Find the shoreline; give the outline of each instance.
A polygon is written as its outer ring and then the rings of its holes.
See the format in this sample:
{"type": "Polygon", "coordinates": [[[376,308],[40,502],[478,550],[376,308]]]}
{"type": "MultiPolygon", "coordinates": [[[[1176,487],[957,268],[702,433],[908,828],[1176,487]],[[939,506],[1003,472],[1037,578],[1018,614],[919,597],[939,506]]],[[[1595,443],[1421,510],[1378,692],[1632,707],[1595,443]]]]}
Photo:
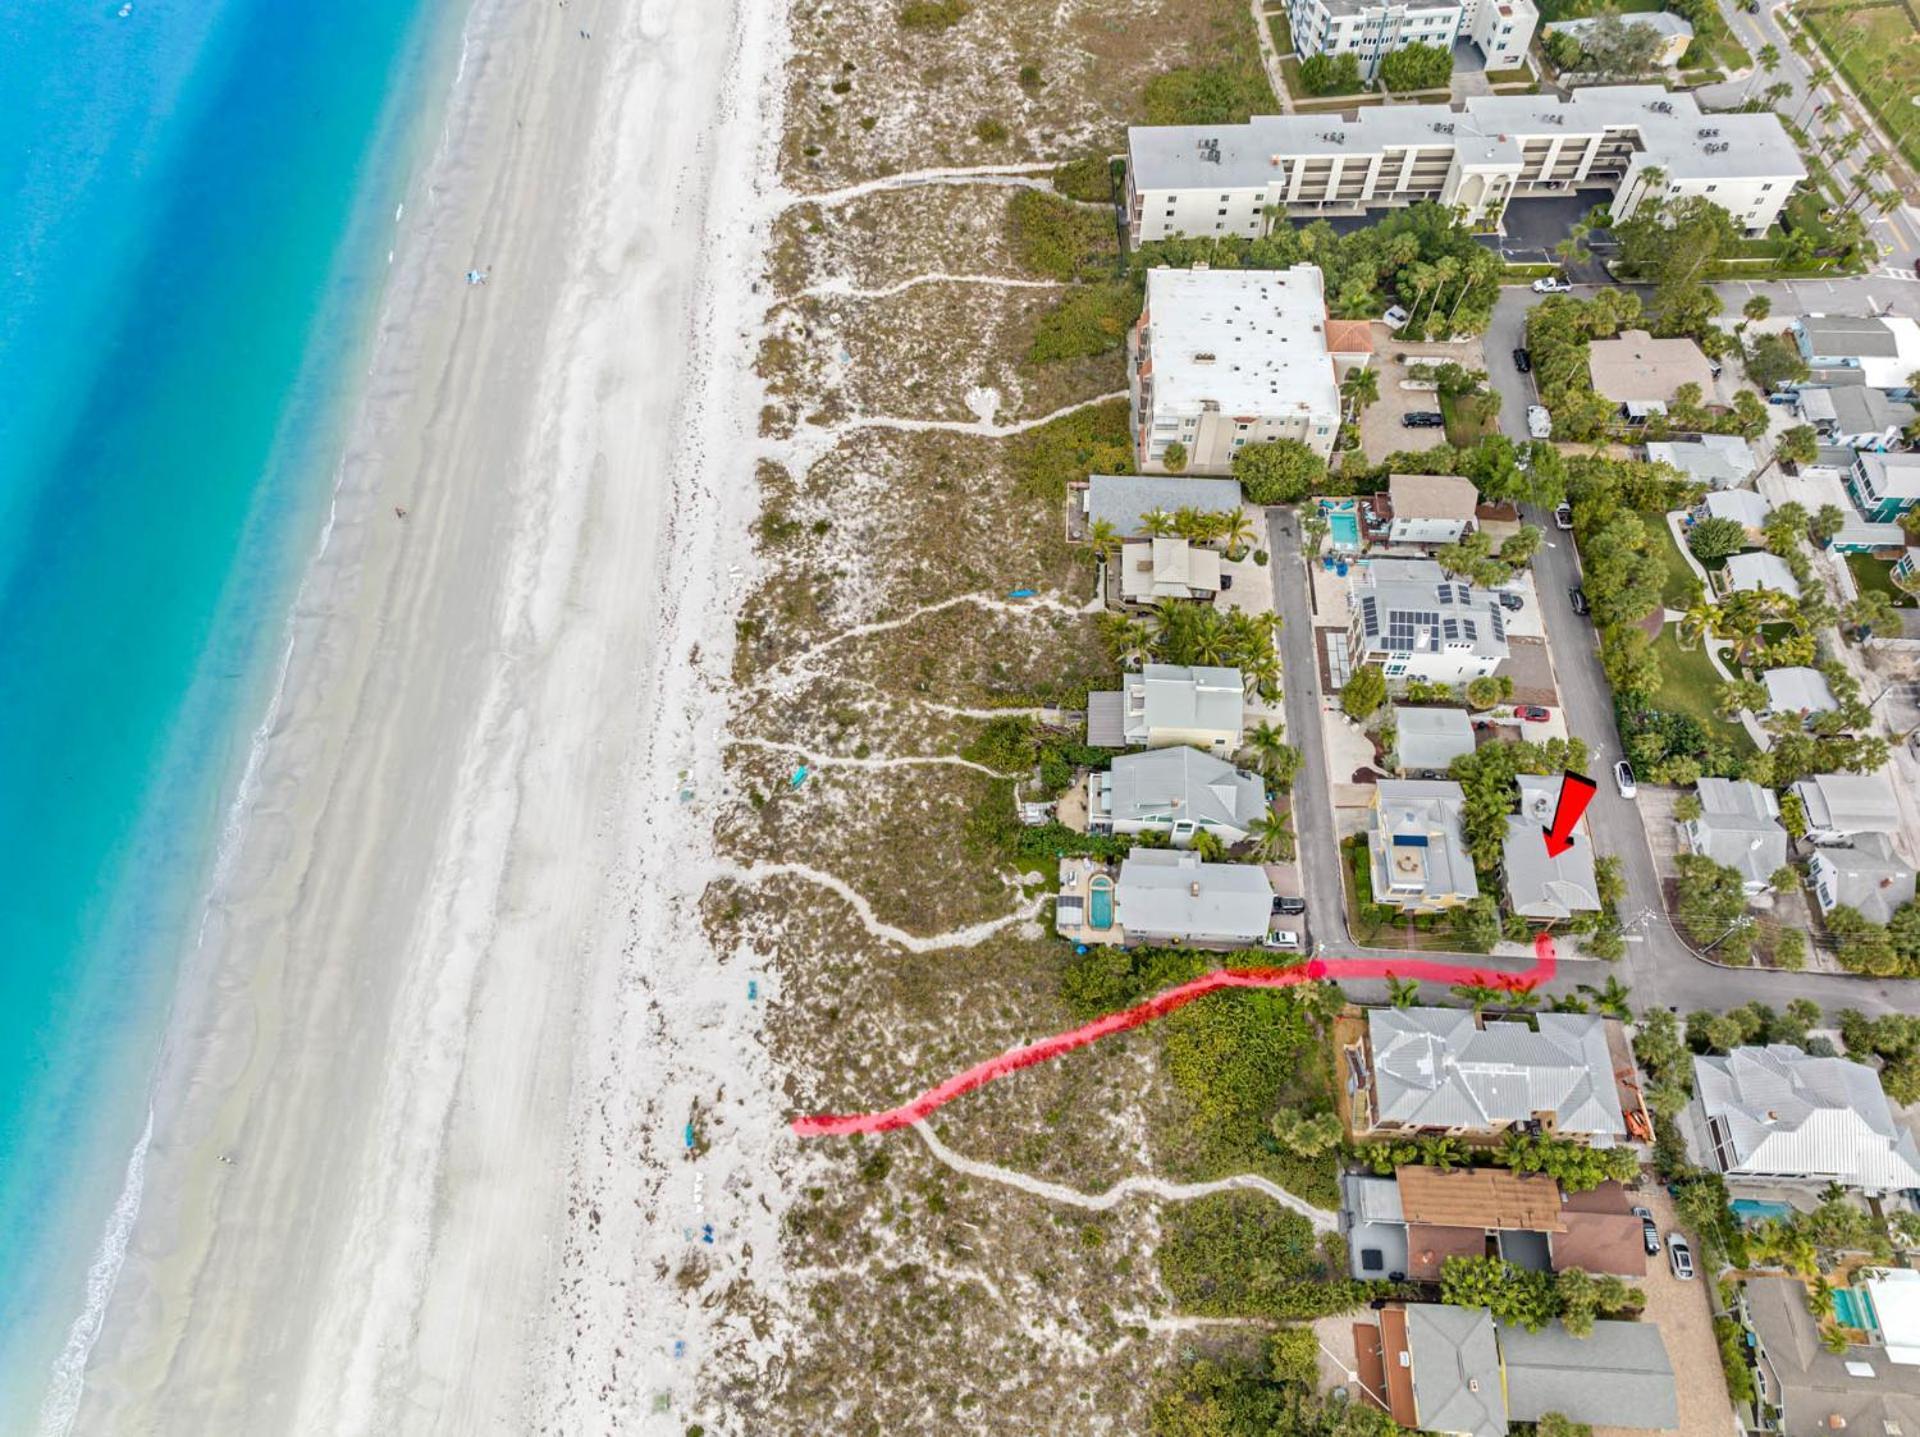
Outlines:
{"type": "MultiPolygon", "coordinates": [[[[635,1020],[636,984],[703,973],[635,973],[628,923],[636,903],[688,901],[664,892],[679,844],[652,822],[682,766],[722,782],[701,669],[723,676],[733,592],[753,507],[750,312],[733,302],[764,241],[763,181],[778,136],[763,125],[780,80],[768,16],[611,15],[588,43],[580,6],[480,25],[460,59],[438,159],[419,185],[435,208],[403,240],[324,547],[301,584],[285,687],[225,889],[208,905],[204,956],[182,967],[181,1042],[169,1038],[139,1219],[80,1394],[76,1430],[467,1430],[604,1391],[553,1292],[562,1266],[626,1291],[643,1271],[631,1251],[598,1250],[572,1191],[600,1180],[644,1190],[665,1174],[605,1143],[608,1086],[643,1108],[658,1091],[599,1043],[635,1020]],[[692,306],[699,376],[684,375],[644,337],[692,306]],[[697,444],[675,444],[662,473],[661,433],[719,435],[736,472],[709,483],[718,463],[697,444]],[[469,265],[493,270],[486,287],[457,281],[469,265]],[[679,744],[689,761],[665,773],[658,759],[679,744]],[[706,218],[705,233],[681,231],[687,210],[706,218]],[[584,1154],[616,1160],[589,1177],[584,1154]]],[[[631,1314],[609,1322],[597,1355],[634,1351],[631,1314]]]]}

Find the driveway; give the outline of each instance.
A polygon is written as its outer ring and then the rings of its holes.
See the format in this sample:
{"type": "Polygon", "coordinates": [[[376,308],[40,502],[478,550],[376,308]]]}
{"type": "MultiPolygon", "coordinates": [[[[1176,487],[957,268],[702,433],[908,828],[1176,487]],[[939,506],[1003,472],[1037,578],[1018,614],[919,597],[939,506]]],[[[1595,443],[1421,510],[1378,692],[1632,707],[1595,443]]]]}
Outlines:
{"type": "MultiPolygon", "coordinates": [[[[1675,1279],[1664,1254],[1649,1263],[1649,1274],[1642,1286],[1648,1300],[1642,1320],[1659,1325],[1673,1369],[1678,1396],[1679,1432],[1685,1437],[1727,1437],[1736,1430],[1712,1324],[1710,1274],[1683,1283],[1675,1279]]],[[[1649,1181],[1633,1199],[1652,1210],[1664,1243],[1677,1224],[1670,1198],[1661,1186],[1649,1181]]],[[[1625,1437],[1630,1430],[1595,1426],[1595,1437],[1625,1437]]],[[[1690,1240],[1697,1259],[1700,1248],[1690,1240]]]]}
{"type": "Polygon", "coordinates": [[[1393,452],[1425,450],[1445,443],[1444,427],[1410,428],[1403,424],[1403,415],[1414,412],[1440,413],[1439,395],[1431,390],[1410,391],[1399,387],[1407,377],[1406,368],[1395,360],[1394,337],[1380,325],[1375,332],[1376,357],[1375,366],[1379,374],[1380,399],[1362,413],[1360,425],[1362,453],[1375,464],[1393,452]]]}
{"type": "Polygon", "coordinates": [[[1503,234],[1497,238],[1497,248],[1509,261],[1519,263],[1556,263],[1553,250],[1595,206],[1611,202],[1611,193],[1603,189],[1579,190],[1565,195],[1517,198],[1509,202],[1502,220],[1503,234]]]}

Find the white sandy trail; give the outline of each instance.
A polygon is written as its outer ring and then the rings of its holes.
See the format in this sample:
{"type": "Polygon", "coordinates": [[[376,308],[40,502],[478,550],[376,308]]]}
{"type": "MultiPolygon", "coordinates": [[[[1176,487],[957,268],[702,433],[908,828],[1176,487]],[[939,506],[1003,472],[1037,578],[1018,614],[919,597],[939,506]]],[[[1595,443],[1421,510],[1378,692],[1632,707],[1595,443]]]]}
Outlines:
{"type": "Polygon", "coordinates": [[[899,617],[852,626],[807,649],[786,657],[769,669],[763,679],[777,673],[782,669],[809,665],[816,657],[845,643],[909,626],[930,615],[965,605],[1001,612],[1016,613],[1047,611],[1074,616],[1096,611],[1099,606],[1097,598],[1091,607],[1071,605],[1051,594],[1037,594],[1027,599],[1005,599],[989,594],[967,593],[919,607],[899,617]]]}
{"type": "Polygon", "coordinates": [[[964,1157],[945,1145],[926,1122],[912,1124],[938,1161],[969,1176],[1006,1185],[1046,1200],[1093,1211],[1107,1211],[1133,1195],[1143,1194],[1165,1200],[1186,1201],[1232,1191],[1256,1191],[1308,1219],[1318,1231],[1334,1231],[1337,1225],[1337,1215],[1305,1202],[1269,1180],[1253,1174],[1240,1174],[1201,1183],[1176,1183],[1148,1175],[1129,1176],[1099,1194],[1089,1194],[1075,1188],[1037,1178],[998,1165],[964,1157]]]}
{"type": "Polygon", "coordinates": [[[978,945],[1010,926],[1035,919],[1051,895],[1043,895],[1015,913],[940,934],[918,936],[880,920],[865,897],[838,877],[809,865],[790,862],[749,865],[720,864],[713,869],[713,877],[754,883],[777,877],[796,877],[828,889],[843,898],[854,910],[863,927],[874,937],[914,952],[931,952],[978,945]]]}
{"type": "Polygon", "coordinates": [[[1018,164],[936,168],[890,175],[839,189],[812,194],[781,191],[772,196],[772,208],[779,210],[803,204],[832,207],[876,193],[926,186],[945,185],[1033,183],[1029,177],[1050,173],[1058,167],[1056,162],[1032,162],[1018,164]]]}
{"type": "Polygon", "coordinates": [[[792,299],[825,298],[877,299],[891,297],[920,286],[932,284],[975,285],[1013,289],[1058,289],[1066,287],[1061,280],[1018,278],[979,274],[925,273],[879,288],[857,288],[851,279],[844,276],[822,282],[797,292],[792,299]]]}
{"type": "Polygon", "coordinates": [[[905,432],[948,432],[994,438],[1011,437],[1040,427],[1085,408],[1127,397],[1127,390],[1119,390],[1077,401],[1038,417],[1001,424],[990,419],[958,420],[931,420],[868,415],[856,416],[810,433],[805,441],[795,438],[795,447],[816,448],[816,436],[832,444],[848,433],[864,429],[879,428],[905,432]]]}
{"type": "Polygon", "coordinates": [[[730,740],[734,745],[790,754],[801,759],[812,769],[847,768],[870,770],[909,769],[918,767],[949,766],[970,769],[994,778],[1013,777],[977,762],[955,755],[925,755],[856,757],[822,754],[803,745],[752,737],[738,737],[730,740]]]}

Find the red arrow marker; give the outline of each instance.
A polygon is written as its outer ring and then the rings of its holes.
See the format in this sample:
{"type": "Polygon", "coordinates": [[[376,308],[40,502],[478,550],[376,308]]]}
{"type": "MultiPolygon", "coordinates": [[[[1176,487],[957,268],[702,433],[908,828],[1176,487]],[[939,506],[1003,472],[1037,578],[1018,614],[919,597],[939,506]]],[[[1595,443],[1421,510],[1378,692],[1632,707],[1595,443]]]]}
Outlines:
{"type": "Polygon", "coordinates": [[[1551,828],[1543,828],[1546,851],[1550,857],[1555,857],[1572,847],[1572,831],[1597,791],[1597,786],[1591,778],[1567,770],[1564,774],[1551,828]]]}

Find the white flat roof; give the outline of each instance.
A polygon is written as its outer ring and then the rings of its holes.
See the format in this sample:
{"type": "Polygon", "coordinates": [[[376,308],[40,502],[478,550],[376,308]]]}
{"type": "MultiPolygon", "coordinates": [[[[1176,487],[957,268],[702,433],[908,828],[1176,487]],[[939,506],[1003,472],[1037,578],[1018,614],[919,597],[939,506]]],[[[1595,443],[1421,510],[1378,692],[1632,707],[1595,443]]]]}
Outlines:
{"type": "Polygon", "coordinates": [[[1198,414],[1209,401],[1229,416],[1335,415],[1341,407],[1334,367],[1325,342],[1326,309],[1321,271],[1312,265],[1298,265],[1286,270],[1199,270],[1156,268],[1148,272],[1147,302],[1156,416],[1198,414]]]}
{"type": "Polygon", "coordinates": [[[1899,1364],[1920,1365],[1920,1272],[1907,1269],[1890,1269],[1869,1279],[1865,1283],[1884,1338],[1889,1361],[1899,1364]]]}
{"type": "Polygon", "coordinates": [[[1130,162],[1135,188],[1145,191],[1264,188],[1280,177],[1275,157],[1361,154],[1408,146],[1456,148],[1473,158],[1495,160],[1521,138],[1587,136],[1628,129],[1637,131],[1646,150],[1645,161],[1665,169],[1670,179],[1804,178],[1805,167],[1778,117],[1770,113],[1703,113],[1691,95],[1654,85],[1582,86],[1563,100],[1550,95],[1481,96],[1465,100],[1459,108],[1443,104],[1395,105],[1359,108],[1349,117],[1338,113],[1255,117],[1243,125],[1132,127],[1129,132],[1130,162]]]}

